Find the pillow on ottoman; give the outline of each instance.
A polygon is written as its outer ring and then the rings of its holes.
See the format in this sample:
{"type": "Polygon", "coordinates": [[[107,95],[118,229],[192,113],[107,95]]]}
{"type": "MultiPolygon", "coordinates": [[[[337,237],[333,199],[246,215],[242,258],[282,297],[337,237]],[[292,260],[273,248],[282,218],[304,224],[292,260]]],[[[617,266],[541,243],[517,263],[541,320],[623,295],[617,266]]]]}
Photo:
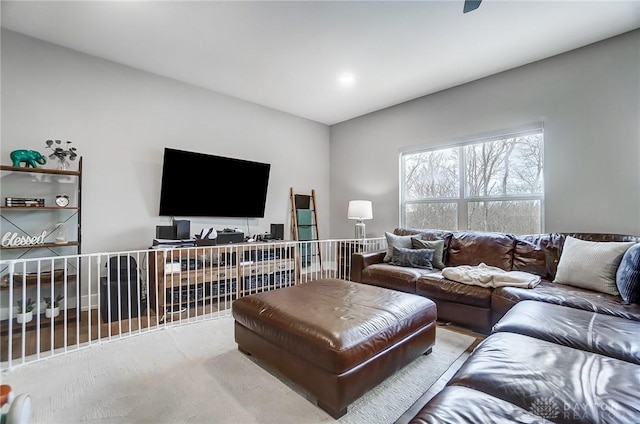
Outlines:
{"type": "Polygon", "coordinates": [[[389,232],[385,232],[385,236],[387,240],[387,252],[383,260],[385,262],[391,262],[393,254],[393,247],[409,248],[408,249],[412,248],[412,239],[417,236],[414,235],[400,236],[389,232]]]}
{"type": "Polygon", "coordinates": [[[585,241],[567,235],[561,254],[554,283],[564,284],[600,292],[612,295],[619,295],[616,283],[616,272],[625,253],[635,242],[599,242],[585,241]]]}
{"type": "Polygon", "coordinates": [[[640,303],[640,243],[636,243],[625,252],[616,274],[616,284],[621,296],[626,303],[640,303]]]}

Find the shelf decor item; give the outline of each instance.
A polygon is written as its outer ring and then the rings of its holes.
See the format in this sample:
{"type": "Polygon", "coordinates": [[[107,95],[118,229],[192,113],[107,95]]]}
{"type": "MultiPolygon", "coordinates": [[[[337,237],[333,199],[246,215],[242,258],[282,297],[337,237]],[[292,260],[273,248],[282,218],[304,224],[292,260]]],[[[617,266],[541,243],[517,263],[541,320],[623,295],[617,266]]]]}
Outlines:
{"type": "MultiPolygon", "coordinates": [[[[53,272],[53,276],[51,271],[34,272],[24,274],[22,273],[13,273],[13,280],[14,284],[18,285],[23,284],[31,285],[37,283],[39,277],[41,281],[63,281],[65,269],[55,269],[53,272]]],[[[9,274],[5,274],[0,281],[0,287],[8,287],[9,285],[10,278],[9,274]]]]}
{"type": "Polygon", "coordinates": [[[33,198],[11,197],[5,197],[5,207],[23,207],[21,208],[29,207],[45,207],[45,198],[33,198]]]}
{"type": "Polygon", "coordinates": [[[50,159],[56,158],[59,160],[58,169],[63,170],[67,170],[69,167],[69,161],[73,161],[77,157],[76,148],[70,146],[71,141],[66,141],[66,150],[62,147],[59,146],[63,144],[61,140],[46,140],[46,147],[53,151],[49,156],[50,159]]]}
{"type": "Polygon", "coordinates": [[[58,294],[53,301],[51,297],[45,297],[42,299],[46,302],[45,317],[51,319],[56,317],[60,314],[59,302],[63,300],[65,296],[58,294]]]}
{"type": "Polygon", "coordinates": [[[13,167],[20,167],[20,164],[24,162],[26,168],[32,167],[33,168],[37,168],[38,164],[42,165],[46,164],[46,160],[40,152],[33,150],[21,149],[11,151],[10,156],[12,163],[13,167]]]}
{"type": "Polygon", "coordinates": [[[31,298],[27,298],[25,304],[20,300],[17,301],[17,306],[18,312],[16,316],[17,318],[17,322],[21,324],[22,322],[27,323],[33,320],[33,310],[35,306],[35,302],[31,298]]]}
{"type": "Polygon", "coordinates": [[[9,231],[2,236],[1,243],[2,248],[10,248],[23,246],[24,247],[30,247],[45,244],[45,239],[47,235],[47,230],[36,236],[24,235],[26,236],[19,236],[18,233],[9,231]]]}
{"type": "Polygon", "coordinates": [[[64,223],[57,223],[55,227],[56,235],[56,237],[54,241],[54,244],[67,244],[67,241],[65,237],[65,227],[64,223]]]}
{"type": "Polygon", "coordinates": [[[57,194],[56,197],[55,202],[58,207],[67,207],[69,204],[69,195],[68,195],[64,193],[60,193],[62,194],[57,194]]]}

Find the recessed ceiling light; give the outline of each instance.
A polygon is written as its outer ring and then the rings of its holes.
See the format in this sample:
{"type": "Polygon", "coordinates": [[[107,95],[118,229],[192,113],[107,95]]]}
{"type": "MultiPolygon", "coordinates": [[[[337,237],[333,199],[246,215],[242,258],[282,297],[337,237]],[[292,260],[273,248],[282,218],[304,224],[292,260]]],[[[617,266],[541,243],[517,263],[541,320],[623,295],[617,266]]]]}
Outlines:
{"type": "Polygon", "coordinates": [[[343,86],[350,86],[354,84],[356,79],[354,74],[350,72],[345,72],[341,74],[340,74],[338,78],[338,82],[343,86]]]}

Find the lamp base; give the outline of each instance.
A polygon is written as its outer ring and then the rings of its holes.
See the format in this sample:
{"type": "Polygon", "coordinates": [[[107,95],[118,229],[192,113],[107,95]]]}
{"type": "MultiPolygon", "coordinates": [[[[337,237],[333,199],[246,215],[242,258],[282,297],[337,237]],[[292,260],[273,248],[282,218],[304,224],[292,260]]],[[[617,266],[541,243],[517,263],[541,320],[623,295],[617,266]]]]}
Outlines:
{"type": "Polygon", "coordinates": [[[366,238],[366,228],[365,224],[362,220],[358,220],[356,224],[355,225],[355,238],[359,239],[363,239],[366,238]]]}

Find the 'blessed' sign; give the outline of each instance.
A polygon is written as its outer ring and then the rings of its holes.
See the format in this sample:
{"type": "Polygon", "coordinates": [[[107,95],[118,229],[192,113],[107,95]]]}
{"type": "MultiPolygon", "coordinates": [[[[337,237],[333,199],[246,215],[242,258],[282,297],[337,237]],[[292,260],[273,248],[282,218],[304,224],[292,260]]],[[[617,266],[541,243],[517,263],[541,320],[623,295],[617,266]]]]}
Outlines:
{"type": "Polygon", "coordinates": [[[1,243],[2,247],[10,247],[31,246],[43,244],[47,233],[48,232],[44,231],[38,236],[18,236],[18,234],[9,232],[5,233],[2,239],[1,243]]]}

